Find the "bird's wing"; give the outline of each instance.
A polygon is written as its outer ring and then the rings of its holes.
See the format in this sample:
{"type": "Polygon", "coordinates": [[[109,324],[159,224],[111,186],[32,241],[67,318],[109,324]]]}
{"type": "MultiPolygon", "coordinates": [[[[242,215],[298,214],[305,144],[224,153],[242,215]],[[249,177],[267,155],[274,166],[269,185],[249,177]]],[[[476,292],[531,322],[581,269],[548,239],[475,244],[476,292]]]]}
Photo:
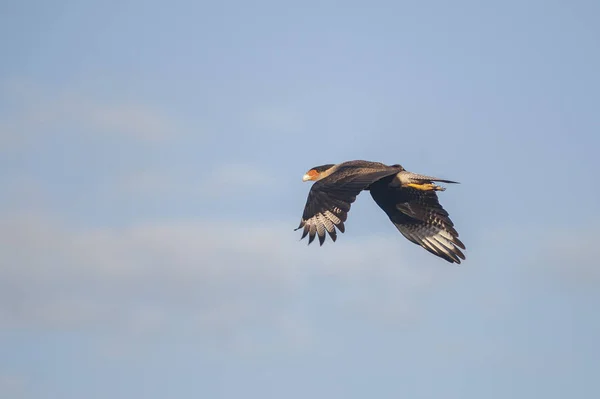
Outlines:
{"type": "Polygon", "coordinates": [[[326,231],[334,242],[337,238],[336,227],[343,233],[345,229],[344,223],[351,206],[360,192],[376,181],[384,177],[392,175],[398,172],[394,167],[386,170],[372,171],[360,171],[354,172],[342,171],[336,172],[314,183],[309,193],[300,223],[297,229],[304,228],[301,239],[309,236],[309,245],[318,236],[320,245],[324,244],[326,231]]]}
{"type": "Polygon", "coordinates": [[[430,252],[452,263],[460,264],[465,257],[461,249],[465,249],[464,244],[460,241],[458,232],[456,231],[447,211],[441,206],[435,191],[424,191],[409,187],[401,187],[390,185],[392,179],[386,178],[377,182],[370,187],[371,194],[376,203],[382,208],[399,231],[410,241],[421,246],[430,252]]]}

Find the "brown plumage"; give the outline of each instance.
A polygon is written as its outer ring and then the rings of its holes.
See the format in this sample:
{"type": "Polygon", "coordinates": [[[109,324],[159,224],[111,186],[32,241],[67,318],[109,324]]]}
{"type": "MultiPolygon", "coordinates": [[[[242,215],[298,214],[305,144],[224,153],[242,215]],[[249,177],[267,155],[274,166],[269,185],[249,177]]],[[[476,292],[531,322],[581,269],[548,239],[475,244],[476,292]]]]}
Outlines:
{"type": "Polygon", "coordinates": [[[466,258],[461,250],[465,248],[447,212],[439,203],[436,192],[445,190],[432,182],[456,183],[456,182],[408,172],[400,165],[386,165],[378,162],[360,161],[349,161],[338,164],[328,164],[312,168],[305,174],[303,181],[315,181],[309,193],[300,225],[296,230],[303,228],[302,238],[309,237],[309,245],[317,236],[321,246],[325,241],[327,233],[334,242],[337,237],[336,229],[343,233],[348,212],[357,195],[364,190],[370,191],[372,197],[396,227],[407,239],[449,262],[459,264],[466,258]]]}

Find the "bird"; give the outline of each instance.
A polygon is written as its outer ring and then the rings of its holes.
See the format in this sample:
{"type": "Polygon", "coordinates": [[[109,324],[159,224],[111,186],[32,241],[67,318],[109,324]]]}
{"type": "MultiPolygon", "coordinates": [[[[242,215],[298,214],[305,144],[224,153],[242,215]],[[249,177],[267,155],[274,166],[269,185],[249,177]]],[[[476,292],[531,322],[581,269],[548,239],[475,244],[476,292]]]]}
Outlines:
{"type": "Polygon", "coordinates": [[[437,192],[446,190],[434,182],[454,184],[459,182],[408,172],[401,164],[388,165],[378,162],[355,160],[334,164],[327,164],[314,167],[304,174],[302,182],[313,181],[299,226],[295,230],[303,229],[301,240],[308,236],[309,246],[317,236],[321,247],[326,240],[326,232],[334,243],[337,238],[336,229],[344,233],[348,213],[358,194],[363,191],[369,191],[373,199],[403,236],[413,243],[419,245],[431,253],[451,263],[459,264],[467,258],[461,250],[466,250],[447,211],[439,204],[437,192]]]}

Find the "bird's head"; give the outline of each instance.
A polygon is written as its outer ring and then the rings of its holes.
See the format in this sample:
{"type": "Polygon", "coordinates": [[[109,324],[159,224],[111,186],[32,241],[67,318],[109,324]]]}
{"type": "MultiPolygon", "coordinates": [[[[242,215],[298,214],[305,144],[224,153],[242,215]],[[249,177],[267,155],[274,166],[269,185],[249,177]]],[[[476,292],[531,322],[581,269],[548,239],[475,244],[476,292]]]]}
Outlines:
{"type": "Polygon", "coordinates": [[[303,182],[310,181],[317,181],[328,175],[330,173],[325,173],[327,172],[335,166],[334,164],[327,164],[325,165],[317,166],[310,169],[303,177],[303,182]]]}

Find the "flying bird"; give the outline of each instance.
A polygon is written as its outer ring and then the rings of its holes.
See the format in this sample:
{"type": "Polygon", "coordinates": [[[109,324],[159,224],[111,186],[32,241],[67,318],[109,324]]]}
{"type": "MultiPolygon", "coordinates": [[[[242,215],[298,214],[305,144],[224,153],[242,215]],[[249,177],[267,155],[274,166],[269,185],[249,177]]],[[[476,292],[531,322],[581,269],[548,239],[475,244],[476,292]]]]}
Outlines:
{"type": "Polygon", "coordinates": [[[446,190],[433,182],[452,183],[458,182],[413,173],[406,170],[399,164],[389,166],[382,163],[358,160],[334,164],[327,164],[312,168],[303,176],[303,181],[315,181],[310,190],[298,230],[303,228],[302,239],[309,235],[308,244],[312,243],[317,235],[321,246],[325,242],[326,232],[335,243],[337,236],[336,229],[343,233],[348,212],[357,195],[362,191],[369,191],[372,197],[404,237],[435,255],[449,262],[459,264],[466,258],[461,249],[466,250],[447,212],[440,204],[436,192],[446,190]]]}

